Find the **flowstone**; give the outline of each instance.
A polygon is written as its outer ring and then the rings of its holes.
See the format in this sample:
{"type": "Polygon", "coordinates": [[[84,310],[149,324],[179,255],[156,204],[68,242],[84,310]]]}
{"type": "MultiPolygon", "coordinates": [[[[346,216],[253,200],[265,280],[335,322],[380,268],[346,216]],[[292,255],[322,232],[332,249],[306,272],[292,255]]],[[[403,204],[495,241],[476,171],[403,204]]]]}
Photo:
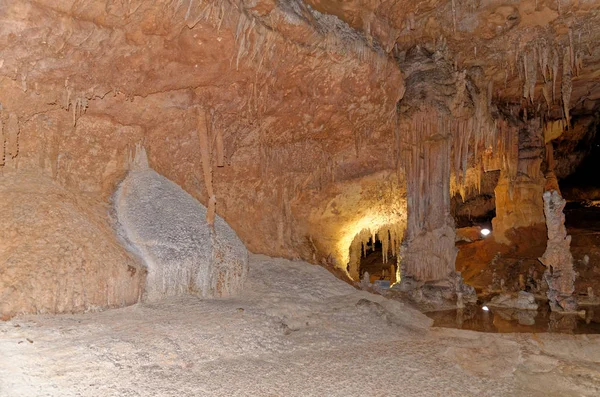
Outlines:
{"type": "Polygon", "coordinates": [[[149,168],[143,149],[137,155],[131,170],[114,195],[114,205],[120,233],[131,250],[142,258],[148,270],[145,297],[146,301],[156,301],[168,296],[173,296],[191,293],[207,297],[218,297],[234,295],[241,290],[248,271],[248,251],[235,232],[220,216],[216,216],[213,228],[206,221],[206,208],[176,184],[149,168]]]}
{"type": "Polygon", "coordinates": [[[132,305],[138,302],[142,294],[146,273],[144,268],[118,242],[108,222],[101,214],[106,213],[103,203],[68,189],[43,175],[19,173],[7,174],[0,177],[0,277],[0,319],[6,320],[16,315],[35,314],[76,313],[132,305]]]}

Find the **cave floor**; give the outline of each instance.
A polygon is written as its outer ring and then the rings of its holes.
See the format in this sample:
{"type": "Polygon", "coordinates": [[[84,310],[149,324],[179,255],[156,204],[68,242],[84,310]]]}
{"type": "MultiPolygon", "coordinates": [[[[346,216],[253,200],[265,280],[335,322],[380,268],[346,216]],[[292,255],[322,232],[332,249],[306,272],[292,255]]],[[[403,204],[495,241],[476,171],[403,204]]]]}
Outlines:
{"type": "Polygon", "coordinates": [[[600,396],[600,337],[591,335],[529,334],[491,334],[429,327],[431,320],[407,305],[356,289],[338,280],[321,267],[262,256],[251,256],[250,275],[243,294],[235,298],[210,301],[189,297],[101,312],[76,315],[18,317],[0,324],[0,396],[267,396],[600,396]]]}

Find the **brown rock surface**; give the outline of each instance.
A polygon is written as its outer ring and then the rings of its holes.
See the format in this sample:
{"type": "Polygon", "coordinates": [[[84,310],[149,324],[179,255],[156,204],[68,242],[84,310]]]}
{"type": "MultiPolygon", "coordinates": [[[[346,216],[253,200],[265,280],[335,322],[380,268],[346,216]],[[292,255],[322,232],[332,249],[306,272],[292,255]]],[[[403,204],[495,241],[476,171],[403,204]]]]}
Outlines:
{"type": "Polygon", "coordinates": [[[495,190],[496,204],[496,216],[493,220],[493,237],[498,243],[510,244],[510,240],[506,233],[516,229],[527,227],[537,227],[543,229],[545,220],[544,216],[542,195],[546,180],[542,172],[542,162],[545,156],[544,143],[542,137],[542,132],[539,126],[539,120],[534,119],[527,123],[522,123],[517,127],[510,128],[508,133],[514,135],[512,142],[505,156],[506,159],[501,167],[500,178],[495,190]]]}
{"type": "Polygon", "coordinates": [[[120,246],[111,227],[106,221],[106,207],[99,201],[75,194],[42,175],[12,174],[0,177],[0,242],[0,315],[5,318],[24,313],[64,313],[79,312],[130,305],[138,302],[143,290],[146,274],[145,269],[120,246]]]}

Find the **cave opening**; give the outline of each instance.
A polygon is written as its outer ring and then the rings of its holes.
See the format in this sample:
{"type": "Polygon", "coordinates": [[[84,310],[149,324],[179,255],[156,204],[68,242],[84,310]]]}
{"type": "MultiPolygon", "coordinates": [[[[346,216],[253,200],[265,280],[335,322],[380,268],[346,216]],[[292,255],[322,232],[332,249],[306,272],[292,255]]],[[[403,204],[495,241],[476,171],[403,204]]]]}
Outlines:
{"type": "Polygon", "coordinates": [[[469,197],[463,200],[461,196],[457,195],[452,198],[453,214],[456,229],[477,226],[491,228],[491,221],[496,216],[495,199],[493,192],[490,193],[483,193],[473,197],[469,197]]]}
{"type": "Polygon", "coordinates": [[[559,184],[561,191],[567,202],[565,209],[565,223],[570,232],[579,235],[583,233],[588,234],[592,234],[600,231],[600,179],[597,175],[600,165],[600,124],[596,124],[588,133],[584,140],[578,141],[575,151],[580,152],[585,151],[587,153],[573,173],[565,178],[560,180],[559,184]]]}
{"type": "Polygon", "coordinates": [[[397,254],[388,247],[387,254],[378,234],[375,234],[375,241],[371,236],[368,241],[362,245],[362,249],[359,266],[359,273],[361,281],[364,277],[365,273],[369,273],[369,281],[372,283],[378,280],[383,280],[390,281],[390,285],[397,281],[396,273],[397,267],[397,254]]]}
{"type": "Polygon", "coordinates": [[[577,143],[573,151],[576,153],[586,152],[586,154],[572,174],[560,180],[559,185],[563,195],[569,202],[600,201],[600,179],[597,174],[600,167],[600,123],[593,126],[583,139],[577,143]]]}

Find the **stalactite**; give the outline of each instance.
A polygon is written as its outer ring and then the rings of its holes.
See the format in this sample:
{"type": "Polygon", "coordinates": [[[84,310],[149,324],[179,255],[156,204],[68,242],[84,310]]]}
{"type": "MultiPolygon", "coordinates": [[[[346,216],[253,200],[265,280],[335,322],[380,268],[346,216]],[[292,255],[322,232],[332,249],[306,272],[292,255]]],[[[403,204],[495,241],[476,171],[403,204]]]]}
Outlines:
{"type": "Polygon", "coordinates": [[[577,54],[576,64],[577,62],[577,75],[579,76],[580,73],[583,68],[583,52],[581,52],[577,54]]]}
{"type": "Polygon", "coordinates": [[[529,92],[529,81],[528,70],[527,53],[523,53],[523,68],[524,74],[523,97],[528,100],[529,92]]]}
{"type": "Polygon", "coordinates": [[[2,118],[0,112],[0,167],[4,166],[5,164],[5,140],[3,124],[2,118]]]}
{"type": "Polygon", "coordinates": [[[535,88],[537,81],[537,56],[535,50],[532,54],[533,58],[530,62],[529,67],[529,94],[530,102],[533,104],[535,97],[535,88]]]}
{"type": "Polygon", "coordinates": [[[149,163],[146,150],[142,143],[138,141],[133,149],[127,151],[127,166],[128,170],[145,170],[149,168],[149,163]]]}
{"type": "Polygon", "coordinates": [[[189,2],[187,10],[185,16],[185,20],[187,21],[190,15],[191,10],[193,2],[193,0],[189,0],[189,2]]]}
{"type": "Polygon", "coordinates": [[[20,128],[18,116],[14,113],[9,113],[6,128],[6,138],[5,155],[8,159],[12,159],[16,158],[19,152],[19,142],[20,128]]]}
{"type": "Polygon", "coordinates": [[[216,196],[214,195],[213,184],[213,176],[211,162],[211,152],[210,141],[208,133],[207,118],[206,111],[199,108],[197,112],[197,133],[199,138],[200,144],[201,159],[205,184],[209,198],[208,202],[207,219],[208,224],[213,226],[216,212],[216,196]]]}
{"type": "Polygon", "coordinates": [[[379,234],[379,238],[382,244],[382,260],[384,264],[388,263],[389,245],[389,238],[388,233],[384,233],[383,235],[379,234]]]}
{"type": "Polygon", "coordinates": [[[374,244],[378,239],[382,245],[382,260],[384,264],[389,262],[390,256],[398,258],[400,244],[404,234],[404,224],[391,223],[373,229],[369,228],[365,228],[356,234],[353,239],[349,248],[349,275],[353,280],[358,281],[359,277],[360,259],[366,257],[370,250],[368,246],[371,241],[371,249],[374,249],[374,244]]]}
{"type": "Polygon", "coordinates": [[[572,70],[576,68],[576,64],[574,47],[573,40],[573,32],[571,28],[570,27],[568,31],[569,45],[569,51],[570,65],[570,69],[572,70]]]}
{"type": "Polygon", "coordinates": [[[219,8],[218,21],[217,30],[219,33],[223,22],[225,18],[225,7],[223,3],[221,2],[219,8]]]}
{"type": "Polygon", "coordinates": [[[558,52],[556,48],[553,48],[552,57],[553,62],[552,65],[552,100],[554,104],[556,100],[556,83],[558,75],[559,65],[559,56],[558,52]]]}
{"type": "Polygon", "coordinates": [[[543,84],[542,89],[543,96],[546,102],[548,108],[550,108],[552,101],[550,93],[550,88],[551,90],[550,84],[552,84],[548,81],[543,84]]]}
{"type": "Polygon", "coordinates": [[[529,55],[527,52],[524,52],[523,57],[523,63],[524,75],[525,79],[523,87],[523,97],[527,100],[528,98],[532,104],[535,97],[535,88],[537,80],[537,66],[538,62],[537,57],[537,51],[533,50],[529,55]]]}
{"type": "Polygon", "coordinates": [[[21,88],[23,92],[27,92],[28,91],[27,80],[27,75],[26,73],[22,73],[20,78],[21,82],[21,88]]]}
{"type": "Polygon", "coordinates": [[[264,51],[264,44],[267,39],[268,35],[267,33],[263,31],[264,30],[259,27],[262,25],[257,25],[257,26],[253,48],[252,53],[249,58],[249,61],[252,62],[256,59],[257,55],[262,51],[264,51]]]}
{"type": "Polygon", "coordinates": [[[544,43],[543,47],[539,49],[539,59],[542,76],[544,81],[546,82],[547,80],[549,64],[548,62],[549,60],[549,50],[546,44],[544,43]]]}
{"type": "Polygon", "coordinates": [[[561,88],[563,107],[565,117],[568,129],[570,127],[570,102],[572,90],[571,69],[571,64],[569,54],[565,51],[563,58],[563,72],[562,77],[561,88]]]}
{"type": "Polygon", "coordinates": [[[216,140],[217,162],[217,167],[224,167],[225,163],[224,158],[224,150],[223,133],[221,128],[219,128],[216,134],[216,140]]]}
{"type": "Polygon", "coordinates": [[[451,5],[452,10],[453,26],[453,31],[455,34],[457,30],[456,11],[456,5],[455,0],[452,0],[451,5]]]}
{"type": "MultiPolygon", "coordinates": [[[[64,82],[65,88],[65,101],[62,107],[67,111],[71,111],[72,117],[72,123],[75,128],[78,118],[82,116],[87,110],[89,103],[88,97],[93,98],[93,87],[90,91],[89,89],[87,94],[82,92],[78,94],[70,85],[68,77],[64,82]]],[[[113,89],[113,93],[116,94],[119,90],[113,89]]]]}

